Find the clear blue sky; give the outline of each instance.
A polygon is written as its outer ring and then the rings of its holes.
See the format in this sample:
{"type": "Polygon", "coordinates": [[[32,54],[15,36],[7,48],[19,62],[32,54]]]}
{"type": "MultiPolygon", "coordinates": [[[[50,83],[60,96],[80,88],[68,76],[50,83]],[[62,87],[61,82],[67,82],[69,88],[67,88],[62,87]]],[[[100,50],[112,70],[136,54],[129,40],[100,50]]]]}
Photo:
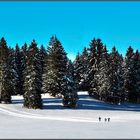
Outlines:
{"type": "Polygon", "coordinates": [[[59,38],[69,57],[73,59],[78,51],[81,52],[84,46],[88,47],[91,39],[95,37],[97,38],[101,38],[103,42],[107,45],[109,51],[115,45],[120,53],[124,54],[130,44],[134,49],[140,49],[140,2],[0,2],[0,37],[4,36],[10,46],[14,47],[17,42],[20,46],[27,42],[28,44],[33,40],[31,39],[36,39],[39,46],[42,44],[47,45],[51,36],[54,34],[59,38]]]}

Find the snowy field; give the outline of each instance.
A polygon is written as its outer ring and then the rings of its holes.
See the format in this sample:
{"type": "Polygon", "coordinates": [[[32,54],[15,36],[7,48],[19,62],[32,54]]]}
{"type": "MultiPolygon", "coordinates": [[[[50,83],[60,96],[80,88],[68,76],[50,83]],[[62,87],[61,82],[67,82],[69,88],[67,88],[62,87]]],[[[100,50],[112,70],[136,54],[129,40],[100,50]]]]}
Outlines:
{"type": "Polygon", "coordinates": [[[0,104],[0,138],[60,138],[58,139],[65,138],[140,138],[140,105],[127,104],[117,105],[106,104],[106,103],[93,99],[88,96],[86,92],[79,92],[79,98],[78,105],[77,109],[68,109],[64,108],[61,104],[61,99],[49,97],[48,95],[42,95],[43,100],[44,108],[43,110],[35,110],[23,108],[23,96],[13,96],[12,98],[13,104],[6,105],[4,104],[0,104]],[[105,122],[104,119],[106,117],[110,117],[111,121],[109,122],[105,122]],[[98,120],[99,115],[102,117],[102,121],[100,123],[98,120]]]}

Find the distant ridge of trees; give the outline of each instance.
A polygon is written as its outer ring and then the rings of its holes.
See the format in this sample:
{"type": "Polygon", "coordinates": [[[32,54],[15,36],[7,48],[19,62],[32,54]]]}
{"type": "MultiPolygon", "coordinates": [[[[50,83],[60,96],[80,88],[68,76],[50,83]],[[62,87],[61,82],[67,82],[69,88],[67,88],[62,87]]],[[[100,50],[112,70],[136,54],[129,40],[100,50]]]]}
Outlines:
{"type": "Polygon", "coordinates": [[[101,39],[97,39],[95,38],[90,42],[89,47],[83,49],[82,54],[78,53],[73,63],[69,58],[68,60],[67,54],[64,49],[61,43],[56,36],[51,36],[47,49],[42,45],[39,49],[35,40],[33,40],[29,46],[25,43],[21,48],[17,43],[14,49],[7,46],[6,40],[2,37],[0,40],[0,103],[11,103],[11,95],[23,95],[24,99],[24,107],[36,109],[39,108],[43,108],[43,105],[41,97],[41,93],[49,93],[51,96],[63,98],[62,99],[63,106],[72,108],[76,107],[78,98],[77,91],[88,91],[89,95],[100,100],[114,104],[125,102],[140,103],[140,53],[137,49],[135,52],[131,46],[128,47],[125,57],[121,56],[114,45],[110,54],[108,51],[106,45],[104,45],[101,39]]]}

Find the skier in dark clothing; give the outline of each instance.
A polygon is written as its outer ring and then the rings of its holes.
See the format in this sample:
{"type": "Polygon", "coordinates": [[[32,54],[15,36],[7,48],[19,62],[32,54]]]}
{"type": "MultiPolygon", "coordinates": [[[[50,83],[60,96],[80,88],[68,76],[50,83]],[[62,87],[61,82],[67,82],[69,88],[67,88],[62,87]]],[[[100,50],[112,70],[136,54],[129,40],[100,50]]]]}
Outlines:
{"type": "Polygon", "coordinates": [[[107,120],[107,118],[105,118],[105,123],[107,120]]]}
{"type": "Polygon", "coordinates": [[[110,122],[110,118],[108,118],[108,122],[110,122]]]}
{"type": "Polygon", "coordinates": [[[99,117],[99,123],[101,121],[101,117],[99,117]]]}

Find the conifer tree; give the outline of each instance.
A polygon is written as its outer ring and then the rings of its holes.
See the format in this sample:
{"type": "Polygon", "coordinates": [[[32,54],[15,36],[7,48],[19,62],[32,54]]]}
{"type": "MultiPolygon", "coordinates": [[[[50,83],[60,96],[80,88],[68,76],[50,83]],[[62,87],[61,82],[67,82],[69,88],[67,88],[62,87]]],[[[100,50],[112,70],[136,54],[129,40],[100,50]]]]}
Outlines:
{"type": "Polygon", "coordinates": [[[8,59],[9,67],[10,78],[11,84],[11,95],[16,95],[16,91],[15,93],[16,90],[15,86],[16,88],[16,81],[17,75],[16,70],[15,55],[15,50],[13,48],[9,47],[9,55],[8,59]]]}
{"type": "Polygon", "coordinates": [[[127,51],[124,62],[125,63],[124,66],[124,89],[127,96],[129,102],[135,102],[135,93],[136,95],[135,91],[135,87],[134,76],[133,70],[134,66],[134,52],[131,46],[130,46],[127,51]]]}
{"type": "Polygon", "coordinates": [[[16,82],[15,89],[16,95],[23,95],[23,91],[24,77],[24,70],[25,70],[24,66],[23,62],[24,64],[23,59],[23,55],[18,45],[19,44],[16,44],[15,51],[15,66],[16,76],[16,80],[15,84],[16,82]]]}
{"type": "Polygon", "coordinates": [[[36,109],[39,108],[41,109],[42,108],[41,91],[42,85],[41,68],[41,64],[39,55],[39,51],[37,47],[37,45],[34,39],[29,47],[27,58],[26,70],[26,74],[24,86],[24,107],[36,109]]]}
{"type": "Polygon", "coordinates": [[[112,51],[109,56],[110,62],[110,68],[109,66],[110,72],[110,78],[111,84],[110,91],[108,99],[108,101],[114,103],[118,103],[124,100],[123,97],[124,97],[123,84],[123,75],[122,70],[123,58],[116,49],[114,46],[112,49],[112,51]]]}
{"type": "Polygon", "coordinates": [[[67,67],[66,82],[66,86],[67,88],[66,93],[63,97],[63,106],[71,108],[75,108],[77,104],[78,97],[77,93],[76,86],[74,79],[74,67],[72,62],[70,61],[72,60],[68,60],[67,63],[67,67]]]}
{"type": "MultiPolygon", "coordinates": [[[[21,49],[20,54],[21,52],[21,60],[22,70],[23,74],[22,72],[23,79],[22,77],[23,83],[24,84],[25,79],[26,75],[25,71],[27,62],[28,50],[27,42],[26,44],[25,42],[21,49]]],[[[24,88],[22,89],[24,90],[24,88]]],[[[24,92],[25,91],[23,91],[23,92],[24,92]]]]}
{"type": "Polygon", "coordinates": [[[23,62],[22,63],[24,68],[26,68],[26,64],[28,52],[28,48],[27,43],[24,43],[24,44],[21,49],[22,59],[23,62]]]}
{"type": "Polygon", "coordinates": [[[102,67],[98,65],[100,64],[102,58],[102,54],[103,54],[105,49],[101,40],[102,39],[95,39],[95,38],[91,41],[89,51],[90,49],[89,62],[89,72],[88,76],[89,78],[88,77],[89,83],[88,81],[89,85],[89,95],[95,96],[94,97],[99,99],[99,94],[97,82],[97,78],[95,78],[95,76],[97,77],[99,69],[99,67],[102,67]]]}
{"type": "Polygon", "coordinates": [[[74,78],[76,85],[77,91],[81,90],[81,83],[83,72],[83,66],[82,61],[82,57],[80,53],[78,53],[74,62],[74,78]]]}
{"type": "Polygon", "coordinates": [[[133,65],[134,65],[133,69],[134,73],[133,72],[134,79],[134,83],[133,83],[135,88],[134,89],[135,94],[133,95],[133,99],[135,103],[140,103],[140,54],[138,50],[136,50],[136,53],[134,55],[134,61],[133,65]]]}
{"type": "Polygon", "coordinates": [[[3,103],[11,103],[11,95],[13,91],[12,75],[12,71],[10,62],[12,58],[10,57],[11,55],[9,50],[5,39],[3,38],[1,38],[0,43],[0,51],[1,57],[0,55],[1,66],[0,70],[1,70],[0,87],[0,101],[3,103]]]}
{"type": "Polygon", "coordinates": [[[100,100],[107,101],[107,98],[109,94],[110,90],[111,83],[110,82],[110,70],[109,68],[110,64],[109,60],[109,56],[107,52],[106,47],[102,48],[104,49],[101,55],[100,56],[100,62],[98,64],[98,71],[96,71],[95,76],[95,80],[97,85],[96,86],[98,94],[98,97],[100,100]]]}
{"type": "Polygon", "coordinates": [[[97,49],[96,50],[97,44],[97,42],[95,38],[92,40],[91,39],[90,46],[88,49],[89,51],[88,61],[89,65],[88,63],[88,70],[87,83],[88,87],[89,85],[88,91],[90,96],[95,95],[97,95],[97,90],[95,85],[97,84],[94,82],[95,68],[96,55],[97,49]]]}
{"type": "Polygon", "coordinates": [[[82,62],[81,61],[82,65],[81,78],[81,88],[79,88],[83,91],[87,91],[89,89],[88,82],[88,73],[89,63],[88,65],[89,62],[88,61],[89,57],[88,50],[85,46],[81,56],[82,62]]]}
{"type": "Polygon", "coordinates": [[[44,73],[44,69],[45,61],[47,58],[47,53],[43,45],[41,45],[41,47],[39,51],[40,58],[41,62],[42,74],[44,73]]]}
{"type": "Polygon", "coordinates": [[[66,53],[60,42],[55,35],[50,40],[48,48],[48,55],[46,63],[47,63],[46,67],[45,68],[45,78],[44,80],[46,93],[48,93],[52,96],[61,96],[65,94],[66,92],[66,80],[65,75],[66,77],[66,72],[67,58],[66,53]]]}
{"type": "Polygon", "coordinates": [[[39,54],[41,62],[41,67],[42,81],[42,93],[45,93],[45,86],[43,80],[44,82],[45,77],[44,68],[46,67],[47,63],[47,54],[46,50],[42,44],[41,47],[39,51],[39,54]]]}

